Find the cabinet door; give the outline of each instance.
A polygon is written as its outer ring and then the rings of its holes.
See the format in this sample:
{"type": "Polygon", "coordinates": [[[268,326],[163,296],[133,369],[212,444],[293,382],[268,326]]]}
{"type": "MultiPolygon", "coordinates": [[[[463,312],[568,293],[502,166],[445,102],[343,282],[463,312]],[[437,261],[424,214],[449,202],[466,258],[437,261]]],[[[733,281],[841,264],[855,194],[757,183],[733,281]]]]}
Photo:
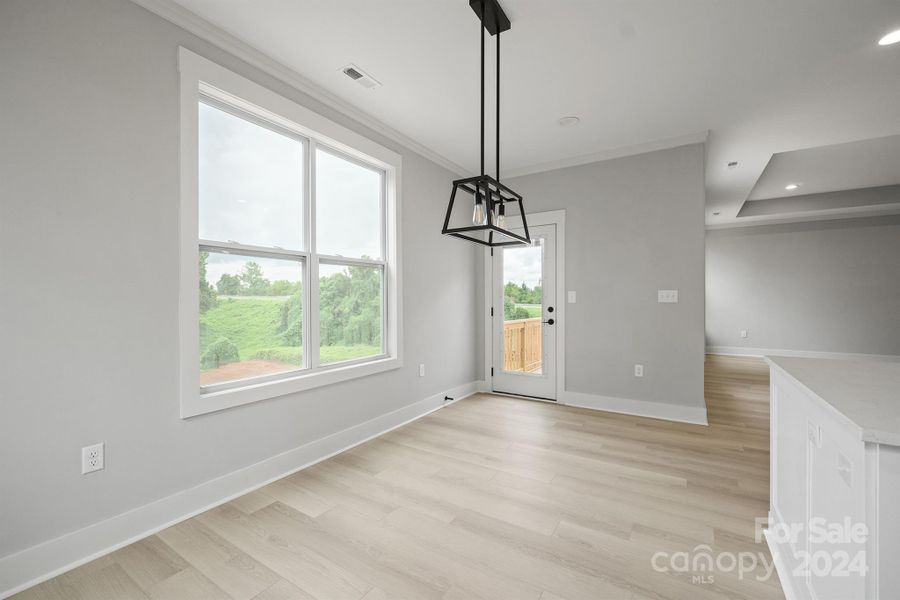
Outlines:
{"type": "Polygon", "coordinates": [[[809,584],[818,600],[852,600],[865,598],[865,576],[853,568],[866,564],[866,535],[854,541],[855,529],[866,524],[865,497],[865,450],[857,431],[825,410],[817,400],[811,405],[810,416],[811,427],[820,427],[818,443],[811,439],[809,446],[808,480],[809,508],[809,584]]]}
{"type": "MultiPolygon", "coordinates": [[[[809,399],[778,371],[772,371],[772,399],[771,446],[772,482],[771,497],[774,517],[786,525],[806,524],[808,518],[807,499],[807,428],[809,399]]],[[[791,565],[795,555],[807,550],[805,537],[801,536],[790,544],[788,561],[791,565]]]]}
{"type": "Polygon", "coordinates": [[[871,571],[867,597],[879,600],[889,600],[900,588],[900,569],[896,568],[900,552],[900,470],[900,447],[894,446],[868,444],[867,449],[871,467],[867,472],[869,479],[867,483],[871,499],[869,505],[870,522],[873,528],[869,549],[871,571]]]}

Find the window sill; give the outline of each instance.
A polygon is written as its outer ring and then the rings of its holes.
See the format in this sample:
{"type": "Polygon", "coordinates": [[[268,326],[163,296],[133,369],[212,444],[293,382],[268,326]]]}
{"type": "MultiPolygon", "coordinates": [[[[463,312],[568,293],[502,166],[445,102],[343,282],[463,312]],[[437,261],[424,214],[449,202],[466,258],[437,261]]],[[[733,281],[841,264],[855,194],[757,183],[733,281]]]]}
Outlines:
{"type": "Polygon", "coordinates": [[[370,361],[339,366],[311,373],[305,373],[282,379],[249,384],[245,386],[200,394],[199,385],[193,396],[181,398],[181,418],[183,419],[316,388],[396,369],[403,367],[400,358],[388,356],[383,358],[370,361]]]}

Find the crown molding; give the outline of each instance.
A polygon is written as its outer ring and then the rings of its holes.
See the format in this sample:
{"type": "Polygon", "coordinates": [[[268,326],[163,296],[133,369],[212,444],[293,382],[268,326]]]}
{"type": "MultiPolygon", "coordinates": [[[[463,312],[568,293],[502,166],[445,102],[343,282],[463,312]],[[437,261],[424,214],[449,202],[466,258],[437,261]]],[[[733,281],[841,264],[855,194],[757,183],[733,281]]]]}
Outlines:
{"type": "Polygon", "coordinates": [[[504,171],[503,175],[506,179],[564,168],[582,165],[673,148],[686,145],[706,142],[708,138],[708,130],[694,133],[645,143],[606,150],[600,152],[582,155],[548,162],[535,164],[530,166],[504,171]]]}
{"type": "Polygon", "coordinates": [[[258,49],[171,0],[130,0],[135,4],[147,10],[206,41],[230,53],[241,60],[325,104],[347,117],[400,144],[458,175],[469,175],[468,171],[457,164],[320,87],[296,71],[272,58],[258,49]]]}

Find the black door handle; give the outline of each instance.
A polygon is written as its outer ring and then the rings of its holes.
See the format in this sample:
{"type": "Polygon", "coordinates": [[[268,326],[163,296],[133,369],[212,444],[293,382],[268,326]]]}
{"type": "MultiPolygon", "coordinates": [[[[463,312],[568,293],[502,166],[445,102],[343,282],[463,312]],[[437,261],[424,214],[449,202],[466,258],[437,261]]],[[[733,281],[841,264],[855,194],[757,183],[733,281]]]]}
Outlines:
{"type": "Polygon", "coordinates": [[[552,325],[556,322],[552,318],[546,321],[543,321],[541,322],[549,325],[552,325]]]}

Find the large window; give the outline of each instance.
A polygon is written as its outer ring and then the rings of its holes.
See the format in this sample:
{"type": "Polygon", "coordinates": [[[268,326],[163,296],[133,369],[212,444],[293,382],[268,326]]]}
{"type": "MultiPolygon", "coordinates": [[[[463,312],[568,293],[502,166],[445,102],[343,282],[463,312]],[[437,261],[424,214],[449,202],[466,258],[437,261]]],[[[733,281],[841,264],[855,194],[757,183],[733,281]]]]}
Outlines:
{"type": "Polygon", "coordinates": [[[182,290],[182,371],[182,401],[182,415],[190,416],[400,366],[397,258],[397,177],[399,156],[279,96],[181,48],[183,153],[182,264],[182,285],[188,272],[194,274],[192,291],[182,290]]]}

